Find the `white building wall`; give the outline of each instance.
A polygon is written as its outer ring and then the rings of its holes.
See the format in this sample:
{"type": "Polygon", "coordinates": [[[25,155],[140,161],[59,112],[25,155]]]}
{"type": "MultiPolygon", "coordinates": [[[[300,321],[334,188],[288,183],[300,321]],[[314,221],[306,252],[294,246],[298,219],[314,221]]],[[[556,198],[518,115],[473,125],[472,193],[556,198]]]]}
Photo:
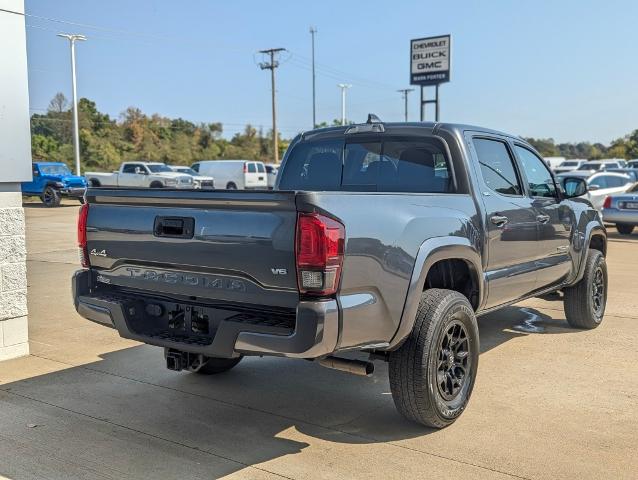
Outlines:
{"type": "Polygon", "coordinates": [[[28,338],[25,221],[19,182],[31,179],[31,164],[26,43],[23,0],[0,0],[0,76],[0,361],[29,354],[28,338]]]}

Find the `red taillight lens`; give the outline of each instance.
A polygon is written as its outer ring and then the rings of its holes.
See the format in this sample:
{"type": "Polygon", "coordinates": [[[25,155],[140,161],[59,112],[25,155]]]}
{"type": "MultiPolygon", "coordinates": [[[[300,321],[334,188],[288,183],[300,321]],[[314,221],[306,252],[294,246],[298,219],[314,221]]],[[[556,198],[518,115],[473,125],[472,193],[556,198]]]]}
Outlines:
{"type": "Polygon", "coordinates": [[[343,225],[334,219],[315,213],[309,214],[300,212],[297,223],[296,256],[298,283],[300,292],[305,294],[325,296],[335,294],[338,287],[343,260],[345,237],[345,229],[343,225]]]}
{"type": "Polygon", "coordinates": [[[246,162],[243,166],[243,173],[247,173],[248,169],[247,170],[247,165],[246,162]]]}
{"type": "Polygon", "coordinates": [[[81,265],[84,267],[89,267],[90,265],[87,248],[87,240],[86,229],[89,207],[89,205],[85,203],[80,208],[78,219],[77,230],[77,235],[78,243],[81,265]]]}
{"type": "Polygon", "coordinates": [[[603,208],[611,208],[611,206],[612,200],[610,196],[607,196],[605,199],[603,204],[603,208]]]}

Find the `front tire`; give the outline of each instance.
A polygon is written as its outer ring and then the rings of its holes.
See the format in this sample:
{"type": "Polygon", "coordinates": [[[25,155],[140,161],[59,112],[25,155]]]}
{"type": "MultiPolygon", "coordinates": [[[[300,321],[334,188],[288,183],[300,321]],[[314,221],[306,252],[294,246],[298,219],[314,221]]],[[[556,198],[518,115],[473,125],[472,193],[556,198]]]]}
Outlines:
{"type": "Polygon", "coordinates": [[[616,228],[619,233],[623,235],[630,235],[634,229],[634,225],[617,223],[619,224],[616,224],[616,228]]]}
{"type": "Polygon", "coordinates": [[[467,298],[455,291],[440,289],[429,289],[422,294],[413,329],[401,347],[391,353],[389,363],[389,375],[391,391],[397,410],[405,417],[428,427],[443,428],[454,422],[466,408],[474,385],[478,366],[479,348],[479,336],[475,314],[467,298]]]}
{"type": "Polygon", "coordinates": [[[155,181],[150,184],[150,188],[163,188],[164,186],[161,182],[155,181]]]}
{"type": "Polygon", "coordinates": [[[583,277],[577,284],[564,289],[565,296],[564,307],[567,321],[571,327],[582,329],[592,329],[598,327],[602,321],[606,307],[608,275],[605,258],[600,251],[590,249],[587,255],[585,269],[583,277]]]}
{"type": "Polygon", "coordinates": [[[54,208],[59,206],[61,202],[61,195],[58,190],[51,186],[47,186],[44,190],[41,196],[41,200],[45,207],[50,208],[54,208]]]}

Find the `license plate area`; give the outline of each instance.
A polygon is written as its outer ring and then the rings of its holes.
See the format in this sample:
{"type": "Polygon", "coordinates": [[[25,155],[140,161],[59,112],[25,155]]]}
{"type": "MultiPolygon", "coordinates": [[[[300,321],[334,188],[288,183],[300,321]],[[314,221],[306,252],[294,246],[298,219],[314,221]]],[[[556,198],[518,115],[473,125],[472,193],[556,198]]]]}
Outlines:
{"type": "Polygon", "coordinates": [[[625,202],[624,204],[624,208],[627,209],[634,210],[638,210],[638,202],[625,202]]]}

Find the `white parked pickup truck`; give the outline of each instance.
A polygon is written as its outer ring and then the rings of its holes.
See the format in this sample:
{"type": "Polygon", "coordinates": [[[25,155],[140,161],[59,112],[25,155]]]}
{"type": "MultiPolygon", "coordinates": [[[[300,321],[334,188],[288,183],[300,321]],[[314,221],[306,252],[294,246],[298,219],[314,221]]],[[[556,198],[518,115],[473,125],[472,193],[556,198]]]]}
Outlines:
{"type": "Polygon", "coordinates": [[[94,172],[89,172],[85,173],[88,184],[93,187],[134,187],[157,188],[174,188],[189,189],[194,187],[193,176],[173,171],[163,163],[143,162],[123,162],[119,170],[112,173],[94,172]]]}

